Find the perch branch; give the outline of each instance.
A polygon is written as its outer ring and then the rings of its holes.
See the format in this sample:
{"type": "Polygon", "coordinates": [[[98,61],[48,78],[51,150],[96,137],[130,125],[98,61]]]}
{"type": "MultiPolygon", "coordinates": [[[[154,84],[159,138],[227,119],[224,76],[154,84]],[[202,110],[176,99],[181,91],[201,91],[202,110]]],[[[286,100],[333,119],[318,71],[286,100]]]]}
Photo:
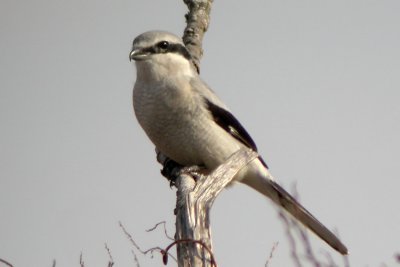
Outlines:
{"type": "Polygon", "coordinates": [[[187,6],[189,10],[185,17],[187,26],[184,31],[183,40],[192,57],[193,63],[196,68],[199,73],[200,71],[200,61],[203,54],[202,42],[204,35],[208,28],[210,20],[210,13],[212,4],[212,0],[183,0],[187,6]]]}
{"type": "Polygon", "coordinates": [[[175,184],[177,188],[176,221],[176,232],[175,239],[177,242],[178,266],[182,267],[195,266],[200,266],[207,267],[216,265],[212,253],[212,247],[210,223],[210,211],[213,203],[218,195],[232,180],[237,173],[245,166],[253,160],[258,157],[257,153],[248,149],[241,149],[235,153],[223,164],[208,175],[200,175],[196,180],[191,176],[187,174],[182,174],[176,178],[175,184]],[[192,242],[178,242],[181,240],[192,240],[192,242]]]}

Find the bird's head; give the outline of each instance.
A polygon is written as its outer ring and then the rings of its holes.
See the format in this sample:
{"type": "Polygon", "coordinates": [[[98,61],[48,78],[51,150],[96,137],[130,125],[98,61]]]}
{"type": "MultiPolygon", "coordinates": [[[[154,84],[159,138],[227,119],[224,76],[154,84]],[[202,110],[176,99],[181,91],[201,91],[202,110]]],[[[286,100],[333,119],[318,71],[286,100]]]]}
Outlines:
{"type": "Polygon", "coordinates": [[[162,31],[149,31],[139,35],[134,39],[132,49],[129,55],[129,59],[135,61],[139,76],[141,72],[151,74],[151,73],[160,75],[164,74],[169,75],[173,75],[174,73],[181,74],[192,74],[194,71],[191,62],[191,57],[181,38],[173,34],[162,31]]]}

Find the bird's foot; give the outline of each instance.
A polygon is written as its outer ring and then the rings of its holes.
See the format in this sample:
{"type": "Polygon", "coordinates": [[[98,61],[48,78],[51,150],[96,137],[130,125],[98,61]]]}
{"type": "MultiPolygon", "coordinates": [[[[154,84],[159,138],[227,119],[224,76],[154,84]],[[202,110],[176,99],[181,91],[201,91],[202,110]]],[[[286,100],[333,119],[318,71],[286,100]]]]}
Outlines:
{"type": "Polygon", "coordinates": [[[183,166],[176,162],[170,159],[166,158],[163,163],[163,170],[162,168],[161,173],[170,183],[170,187],[175,186],[175,183],[181,169],[184,168],[183,166]]]}
{"type": "Polygon", "coordinates": [[[176,184],[176,179],[180,176],[185,174],[191,176],[196,181],[200,179],[203,176],[202,171],[206,168],[199,166],[183,166],[176,162],[170,159],[168,159],[164,161],[163,165],[163,169],[161,170],[161,174],[168,179],[170,183],[170,187],[175,186],[176,184]]]}
{"type": "Polygon", "coordinates": [[[185,174],[189,175],[189,176],[193,177],[193,179],[197,182],[204,174],[205,167],[201,166],[193,165],[195,166],[187,166],[183,167],[179,170],[179,174],[177,177],[180,175],[185,174]]]}

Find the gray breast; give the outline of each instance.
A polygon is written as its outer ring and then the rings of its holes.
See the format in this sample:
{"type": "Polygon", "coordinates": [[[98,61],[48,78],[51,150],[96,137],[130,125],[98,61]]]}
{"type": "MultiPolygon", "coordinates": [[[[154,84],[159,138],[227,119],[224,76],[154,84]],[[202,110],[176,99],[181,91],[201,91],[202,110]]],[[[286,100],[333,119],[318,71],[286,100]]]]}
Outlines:
{"type": "Polygon", "coordinates": [[[182,85],[178,88],[157,85],[152,87],[147,87],[145,91],[141,85],[136,83],[133,96],[135,114],[140,124],[148,136],[158,149],[164,154],[175,161],[185,166],[196,165],[204,165],[209,168],[213,169],[224,161],[233,153],[241,147],[240,143],[233,138],[223,129],[213,121],[211,115],[202,101],[204,101],[200,95],[189,91],[191,87],[182,85]]]}
{"type": "Polygon", "coordinates": [[[135,114],[140,124],[150,139],[158,149],[170,158],[184,165],[204,164],[196,151],[199,149],[197,139],[201,133],[200,121],[196,122],[192,119],[203,120],[199,106],[194,104],[194,100],[190,98],[190,94],[179,93],[175,89],[166,87],[156,86],[143,90],[139,83],[134,88],[133,101],[135,114]]]}

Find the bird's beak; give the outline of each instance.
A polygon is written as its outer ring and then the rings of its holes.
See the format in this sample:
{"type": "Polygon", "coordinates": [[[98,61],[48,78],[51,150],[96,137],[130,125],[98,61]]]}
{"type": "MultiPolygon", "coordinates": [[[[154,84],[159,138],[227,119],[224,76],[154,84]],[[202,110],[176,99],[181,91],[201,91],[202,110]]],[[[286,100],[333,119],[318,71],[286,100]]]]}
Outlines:
{"type": "Polygon", "coordinates": [[[134,49],[130,52],[129,56],[129,60],[131,61],[133,60],[137,61],[144,60],[149,54],[149,53],[144,51],[141,49],[134,49]]]}

